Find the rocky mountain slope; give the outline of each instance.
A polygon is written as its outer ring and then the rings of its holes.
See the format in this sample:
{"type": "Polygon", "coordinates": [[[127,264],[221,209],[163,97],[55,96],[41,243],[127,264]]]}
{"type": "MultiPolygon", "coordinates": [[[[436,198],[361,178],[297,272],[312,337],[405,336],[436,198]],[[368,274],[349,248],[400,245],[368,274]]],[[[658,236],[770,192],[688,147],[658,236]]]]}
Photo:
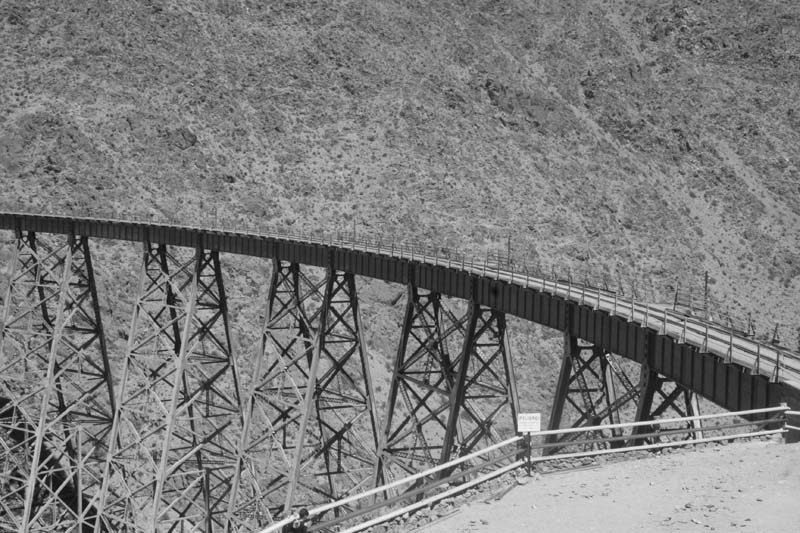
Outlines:
{"type": "MultiPolygon", "coordinates": [[[[765,335],[780,321],[783,342],[795,348],[800,264],[800,5],[795,0],[673,0],[398,1],[116,0],[105,1],[1,0],[0,9],[0,209],[105,215],[302,232],[353,231],[483,255],[506,252],[510,240],[513,261],[624,287],[650,300],[669,301],[676,284],[698,286],[708,270],[713,295],[737,318],[753,312],[758,334],[765,335]]],[[[541,370],[559,357],[557,335],[527,329],[511,338],[537,391],[523,394],[549,396],[555,369],[541,370]]],[[[257,337],[265,282],[263,265],[241,260],[231,272],[243,341],[257,337]]],[[[376,303],[369,305],[371,346],[377,357],[391,358],[401,306],[391,306],[400,288],[365,282],[376,303]]],[[[129,271],[108,276],[102,289],[112,299],[129,302],[134,260],[129,271]]],[[[98,252],[115,273],[136,251],[110,244],[98,252]]],[[[112,331],[126,329],[124,315],[112,318],[112,331]]],[[[6,268],[9,249],[6,245],[0,265],[6,268]]]]}

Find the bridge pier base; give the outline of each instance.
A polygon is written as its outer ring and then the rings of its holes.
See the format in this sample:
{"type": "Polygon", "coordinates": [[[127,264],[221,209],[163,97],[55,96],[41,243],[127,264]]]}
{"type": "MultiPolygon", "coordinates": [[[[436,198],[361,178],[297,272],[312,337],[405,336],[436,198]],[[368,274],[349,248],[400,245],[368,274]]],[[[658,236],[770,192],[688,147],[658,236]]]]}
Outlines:
{"type": "MultiPolygon", "coordinates": [[[[569,427],[574,428],[620,423],[620,413],[629,407],[630,403],[638,398],[639,392],[612,355],[598,347],[581,343],[577,337],[565,332],[565,347],[548,427],[548,431],[569,427]]],[[[548,435],[545,439],[546,448],[542,451],[546,455],[553,454],[564,447],[570,445],[575,446],[580,444],[580,438],[588,434],[584,432],[576,432],[563,435],[548,435]]],[[[618,438],[622,436],[621,429],[590,436],[618,438]]],[[[623,446],[624,442],[620,439],[609,441],[608,446],[613,447],[623,446]]]]}
{"type": "MultiPolygon", "coordinates": [[[[688,417],[695,416],[700,414],[698,398],[695,394],[675,381],[661,375],[643,364],[640,379],[640,386],[641,392],[635,418],[636,422],[654,420],[668,412],[679,417],[688,417]]],[[[686,440],[703,439],[702,424],[698,421],[687,421],[685,428],[697,430],[685,435],[686,440]]],[[[633,437],[656,431],[656,425],[652,426],[636,426],[632,433],[633,437]]],[[[652,437],[649,439],[633,438],[633,445],[641,444],[646,440],[654,440],[658,437],[652,437]]]]}

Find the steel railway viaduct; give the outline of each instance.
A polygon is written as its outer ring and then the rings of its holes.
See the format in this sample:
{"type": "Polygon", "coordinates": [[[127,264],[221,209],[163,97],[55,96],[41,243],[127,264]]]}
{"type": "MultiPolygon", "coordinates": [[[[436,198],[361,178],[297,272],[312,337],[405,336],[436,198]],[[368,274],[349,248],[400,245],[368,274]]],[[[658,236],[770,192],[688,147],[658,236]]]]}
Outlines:
{"type": "MultiPolygon", "coordinates": [[[[757,409],[785,402],[800,408],[800,362],[794,354],[715,323],[632,300],[609,291],[523,275],[494,264],[447,259],[414,250],[329,239],[325,241],[134,222],[1,213],[0,229],[13,232],[16,248],[4,301],[0,350],[0,531],[253,531],[294,506],[329,501],[449,459],[513,432],[518,405],[515,376],[506,340],[506,314],[564,332],[565,348],[549,428],[594,425],[626,416],[649,421],[670,408],[691,412],[695,393],[729,410],[757,409]],[[365,276],[407,286],[407,305],[384,412],[379,412],[361,327],[355,276],[365,276]],[[139,279],[125,354],[108,354],[100,309],[115,304],[98,300],[90,243],[95,238],[140,243],[139,279]],[[220,252],[271,259],[271,277],[261,344],[244,357],[233,353],[220,252]],[[448,301],[465,300],[467,313],[456,313],[448,301]],[[640,373],[633,380],[627,376],[632,366],[640,373]]],[[[636,439],[632,435],[616,440],[621,446],[636,439]]]]}

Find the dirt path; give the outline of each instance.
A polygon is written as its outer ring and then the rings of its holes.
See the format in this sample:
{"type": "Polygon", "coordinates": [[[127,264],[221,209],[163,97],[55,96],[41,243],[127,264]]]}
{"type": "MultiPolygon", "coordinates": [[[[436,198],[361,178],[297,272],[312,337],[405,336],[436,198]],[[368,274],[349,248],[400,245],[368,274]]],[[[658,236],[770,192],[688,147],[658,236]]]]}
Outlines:
{"type": "Polygon", "coordinates": [[[663,454],[642,459],[603,465],[588,470],[568,471],[537,476],[511,491],[499,501],[466,505],[457,513],[439,522],[414,530],[423,533],[516,532],[537,531],[730,531],[775,532],[800,530],[800,444],[784,444],[777,442],[754,441],[663,454]]]}

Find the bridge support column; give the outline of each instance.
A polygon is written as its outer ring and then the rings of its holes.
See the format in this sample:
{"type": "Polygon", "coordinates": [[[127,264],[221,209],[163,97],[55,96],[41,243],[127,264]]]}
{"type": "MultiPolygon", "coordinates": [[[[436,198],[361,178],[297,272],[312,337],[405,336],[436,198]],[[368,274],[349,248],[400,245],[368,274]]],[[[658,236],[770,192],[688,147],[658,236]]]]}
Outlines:
{"type": "Polygon", "coordinates": [[[407,287],[406,309],[389,394],[378,473],[378,483],[414,473],[437,464],[440,456],[450,408],[450,393],[457,373],[448,346],[452,337],[460,335],[465,317],[458,319],[444,308],[439,294],[434,292],[424,294],[411,282],[407,287]]]}
{"type": "Polygon", "coordinates": [[[183,259],[171,254],[165,245],[145,242],[138,294],[133,315],[121,382],[120,399],[114,414],[113,437],[107,460],[100,506],[118,529],[220,531],[224,529],[237,462],[235,451],[241,435],[242,420],[238,378],[231,350],[227,306],[218,253],[198,246],[191,258],[183,259]]]}
{"type": "MultiPolygon", "coordinates": [[[[669,416],[686,417],[700,415],[697,395],[680,384],[661,375],[647,366],[643,365],[640,378],[641,393],[637,407],[636,421],[656,420],[667,412],[669,416]]],[[[690,421],[684,426],[688,429],[695,429],[696,431],[678,436],[690,440],[702,438],[702,426],[700,421],[690,421]]],[[[632,433],[633,437],[656,431],[657,425],[652,426],[641,426],[635,427],[632,433]]],[[[633,445],[642,444],[645,440],[650,441],[659,440],[658,436],[650,439],[634,438],[633,445]]]]}
{"type": "Polygon", "coordinates": [[[469,317],[467,321],[462,352],[457,362],[458,374],[450,394],[450,409],[440,462],[445,463],[453,457],[468,454],[484,439],[488,445],[515,434],[516,416],[519,407],[511,355],[507,344],[505,315],[493,309],[483,307],[474,302],[470,302],[469,317]],[[501,426],[503,414],[509,416],[505,426],[501,426]]]}
{"type": "MultiPolygon", "coordinates": [[[[253,366],[252,377],[244,408],[244,429],[238,450],[240,468],[250,467],[252,481],[235,492],[228,518],[233,523],[259,527],[272,521],[273,515],[282,512],[299,438],[300,425],[306,396],[315,339],[318,331],[326,280],[315,282],[302,272],[299,264],[273,258],[266,317],[262,335],[262,342],[253,366]]],[[[313,492],[303,496],[310,498],[313,492]]]]}
{"type": "Polygon", "coordinates": [[[329,267],[312,356],[309,366],[308,380],[301,415],[284,507],[287,511],[297,503],[307,505],[314,499],[335,500],[369,486],[375,478],[378,449],[377,417],[372,379],[363,337],[354,274],[335,271],[329,267]]]}
{"type": "Polygon", "coordinates": [[[0,336],[0,530],[49,531],[53,530],[90,531],[98,521],[96,507],[89,501],[98,489],[114,405],[114,395],[95,284],[88,239],[71,235],[61,244],[53,246],[33,233],[18,232],[11,280],[5,301],[2,330],[0,336]]]}
{"type": "MultiPolygon", "coordinates": [[[[638,397],[638,389],[630,380],[612,355],[597,347],[590,345],[582,345],[577,338],[565,332],[565,347],[553,405],[549,422],[548,431],[569,427],[574,428],[616,423],[620,421],[620,411],[625,409],[630,402],[638,397]]],[[[564,435],[548,435],[544,443],[551,445],[544,449],[544,455],[552,454],[567,445],[580,445],[580,438],[588,435],[584,432],[577,432],[564,435]]],[[[619,437],[623,434],[620,429],[593,435],[591,437],[619,437]]],[[[609,447],[623,446],[623,441],[610,441],[609,447]]],[[[586,444],[586,446],[597,446],[597,444],[586,444]]]]}

